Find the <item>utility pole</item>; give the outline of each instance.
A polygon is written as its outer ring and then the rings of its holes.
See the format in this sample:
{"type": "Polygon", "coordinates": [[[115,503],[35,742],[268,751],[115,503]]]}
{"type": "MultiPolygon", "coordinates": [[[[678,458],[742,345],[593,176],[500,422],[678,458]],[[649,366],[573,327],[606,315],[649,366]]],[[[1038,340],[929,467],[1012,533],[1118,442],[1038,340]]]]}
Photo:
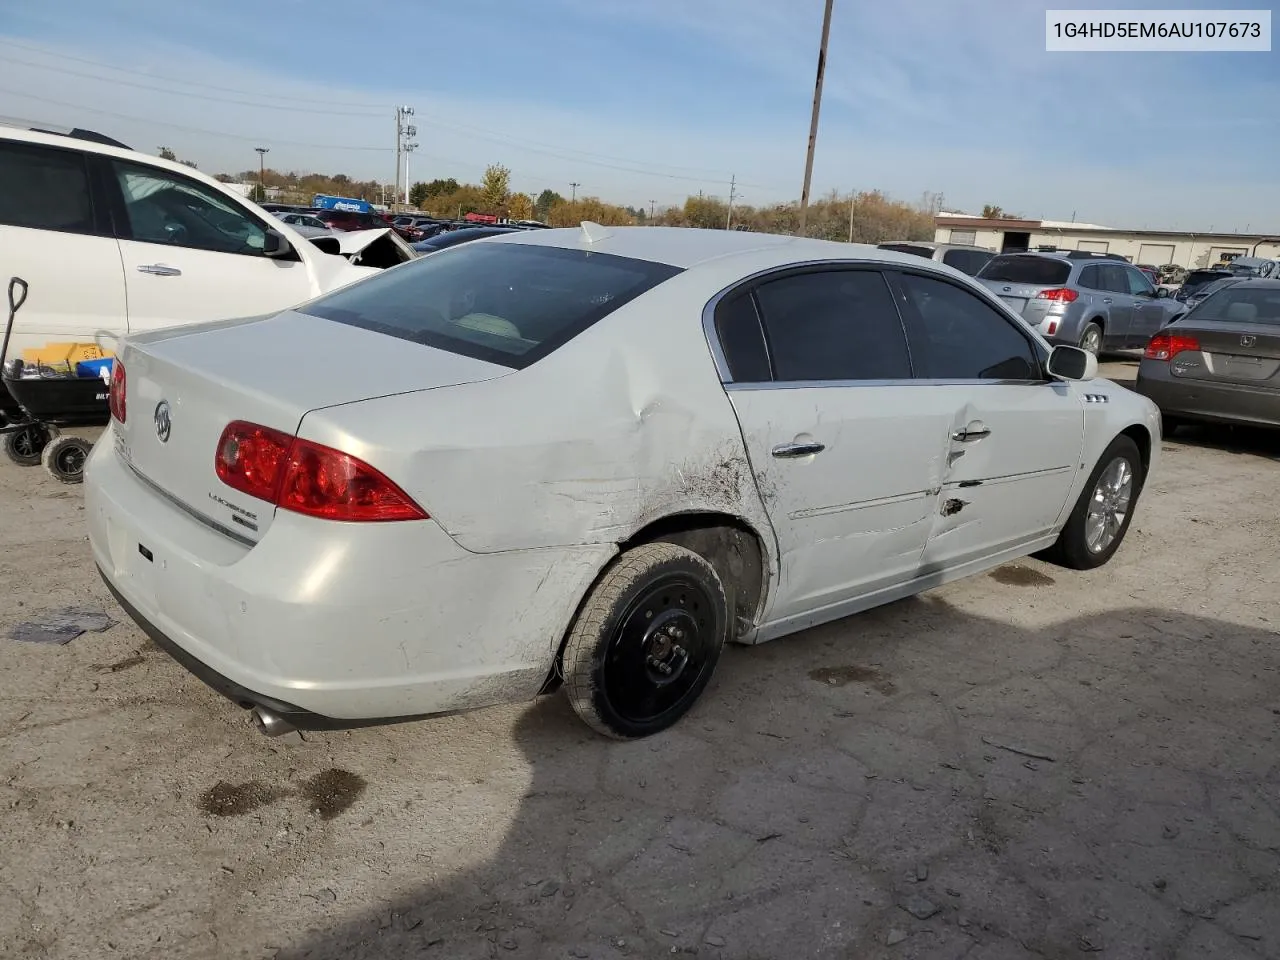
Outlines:
{"type": "Polygon", "coordinates": [[[853,243],[854,225],[854,216],[856,193],[851,190],[850,202],[849,225],[849,233],[848,242],[853,243]]]}
{"type": "MultiPolygon", "coordinates": [[[[406,181],[408,175],[407,152],[417,145],[411,141],[417,132],[416,127],[408,124],[406,120],[414,114],[414,107],[406,105],[396,107],[396,171],[395,186],[392,203],[393,207],[400,202],[401,192],[401,162],[403,157],[405,161],[405,177],[406,181]]],[[[406,204],[409,186],[405,181],[403,192],[406,204]]]]}
{"type": "Polygon", "coordinates": [[[826,0],[817,70],[805,169],[799,216],[799,231],[801,236],[806,236],[807,212],[811,182],[812,170],[817,134],[831,20],[833,0],[826,0]]]}
{"type": "Polygon", "coordinates": [[[269,148],[261,147],[256,147],[255,150],[259,153],[260,159],[260,166],[259,187],[262,200],[266,199],[264,176],[265,153],[269,152],[269,148]]]}
{"type": "Polygon", "coordinates": [[[570,182],[571,190],[571,203],[576,202],[576,190],[581,184],[577,182],[570,182]]]}
{"type": "Polygon", "coordinates": [[[654,216],[655,202],[652,198],[649,202],[650,210],[650,220],[652,220],[654,216]]]}
{"type": "Polygon", "coordinates": [[[736,194],[736,174],[731,176],[730,189],[728,203],[728,210],[726,220],[726,230],[731,230],[733,207],[736,194]]]}
{"type": "MultiPolygon", "coordinates": [[[[410,202],[411,179],[410,176],[410,156],[412,152],[419,145],[415,142],[410,142],[405,144],[404,153],[405,180],[404,187],[404,202],[407,206],[410,202]]],[[[409,127],[412,130],[416,128],[409,127]]]]}

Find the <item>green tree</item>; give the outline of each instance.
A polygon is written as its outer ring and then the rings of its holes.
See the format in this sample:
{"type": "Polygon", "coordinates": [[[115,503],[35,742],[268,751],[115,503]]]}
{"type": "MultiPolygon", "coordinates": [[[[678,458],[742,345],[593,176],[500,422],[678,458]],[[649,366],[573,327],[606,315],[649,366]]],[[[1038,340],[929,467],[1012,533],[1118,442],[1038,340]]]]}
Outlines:
{"type": "Polygon", "coordinates": [[[509,195],[510,177],[510,169],[500,164],[490,164],[485,170],[481,185],[483,203],[489,208],[491,212],[496,212],[506,204],[509,195]]]}
{"type": "Polygon", "coordinates": [[[444,196],[455,193],[461,188],[458,182],[455,178],[442,179],[438,178],[431,181],[426,184],[426,198],[431,199],[444,196]]]}
{"type": "Polygon", "coordinates": [[[266,193],[264,187],[260,184],[255,183],[252,187],[249,194],[249,199],[255,202],[260,203],[266,200],[266,193]]]}
{"type": "Polygon", "coordinates": [[[555,191],[548,189],[544,189],[535,202],[535,214],[538,219],[546,221],[552,209],[558,204],[564,203],[565,199],[555,191]]]}
{"type": "Polygon", "coordinates": [[[412,185],[409,192],[409,199],[411,204],[415,207],[421,209],[430,197],[428,184],[424,182],[417,182],[412,185]]]}
{"type": "Polygon", "coordinates": [[[523,193],[512,194],[509,202],[508,215],[513,219],[521,220],[533,218],[534,213],[534,203],[531,197],[523,193]]]}
{"type": "Polygon", "coordinates": [[[1003,208],[997,205],[984,204],[982,211],[982,217],[989,219],[998,219],[1004,216],[1003,208]]]}

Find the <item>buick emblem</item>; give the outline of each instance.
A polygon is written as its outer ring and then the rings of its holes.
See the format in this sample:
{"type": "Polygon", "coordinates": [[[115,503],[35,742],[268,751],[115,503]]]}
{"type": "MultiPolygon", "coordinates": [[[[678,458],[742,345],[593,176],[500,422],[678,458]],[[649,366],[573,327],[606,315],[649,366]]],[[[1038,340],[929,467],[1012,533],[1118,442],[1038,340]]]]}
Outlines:
{"type": "Polygon", "coordinates": [[[1256,341],[1256,337],[1252,335],[1241,335],[1240,342],[1241,346],[1249,347],[1254,345],[1256,341]]]}
{"type": "Polygon", "coordinates": [[[161,400],[156,406],[153,417],[157,436],[161,443],[167,443],[171,433],[171,425],[170,408],[167,401],[161,400]]]}

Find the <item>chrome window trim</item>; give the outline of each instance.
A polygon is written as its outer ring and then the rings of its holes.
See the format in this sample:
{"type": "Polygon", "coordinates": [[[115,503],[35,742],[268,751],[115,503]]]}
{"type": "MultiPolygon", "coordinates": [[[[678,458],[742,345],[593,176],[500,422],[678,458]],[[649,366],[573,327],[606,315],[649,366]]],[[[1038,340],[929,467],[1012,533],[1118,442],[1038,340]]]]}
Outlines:
{"type": "MultiPolygon", "coordinates": [[[[943,380],[903,379],[834,381],[770,381],[766,383],[737,383],[733,378],[715,327],[715,313],[720,303],[730,295],[775,274],[786,274],[795,271],[820,267],[886,269],[904,273],[914,273],[954,283],[955,279],[949,273],[923,265],[938,262],[921,258],[921,265],[869,258],[847,259],[826,258],[799,261],[768,267],[737,279],[720,290],[709,299],[702,311],[702,326],[719,378],[726,389],[731,386],[737,389],[796,388],[819,385],[827,386],[948,385],[1044,384],[1057,382],[1050,378],[1042,380],[1009,380],[951,379],[943,380]]],[[[982,284],[972,278],[967,278],[962,287],[984,301],[1031,338],[1032,346],[1040,351],[1041,368],[1047,363],[1051,345],[1024,319],[982,284]]],[[[757,322],[763,325],[763,319],[757,309],[757,322]]],[[[769,359],[772,369],[772,355],[769,359]]]]}
{"type": "Polygon", "coordinates": [[[1020,385],[1025,386],[1042,386],[1056,382],[1052,380],[951,379],[908,379],[859,380],[783,381],[741,383],[731,381],[724,384],[726,391],[740,391],[782,389],[887,387],[998,386],[1020,385]]]}

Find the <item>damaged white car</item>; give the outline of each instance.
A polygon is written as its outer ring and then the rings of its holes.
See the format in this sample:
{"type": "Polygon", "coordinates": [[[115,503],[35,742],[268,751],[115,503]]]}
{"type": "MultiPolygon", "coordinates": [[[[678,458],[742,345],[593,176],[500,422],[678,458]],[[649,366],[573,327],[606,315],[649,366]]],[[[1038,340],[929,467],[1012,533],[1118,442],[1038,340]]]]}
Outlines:
{"type": "Polygon", "coordinates": [[[87,515],[94,559],[119,602],[161,647],[256,718],[264,732],[400,719],[530,698],[563,682],[577,713],[599,732],[621,738],[649,735],[676,722],[708,686],[724,641],[763,642],[1040,551],[1075,569],[1104,564],[1120,545],[1159,447],[1159,416],[1150,402],[1094,375],[1097,360],[1074,347],[1050,347],[980,286],[945,265],[870,247],[735,232],[583,225],[582,229],[515,232],[438,252],[275,316],[129,337],[112,388],[113,424],[87,464],[87,515]]]}
{"type": "Polygon", "coordinates": [[[189,323],[274,312],[305,301],[388,267],[414,259],[417,254],[390,229],[308,239],[220,182],[182,164],[139,153],[91,131],[75,130],[61,134],[0,125],[0,260],[6,278],[14,274],[27,280],[31,293],[15,327],[11,346],[15,353],[53,343],[91,343],[110,353],[122,335],[189,323]]]}

